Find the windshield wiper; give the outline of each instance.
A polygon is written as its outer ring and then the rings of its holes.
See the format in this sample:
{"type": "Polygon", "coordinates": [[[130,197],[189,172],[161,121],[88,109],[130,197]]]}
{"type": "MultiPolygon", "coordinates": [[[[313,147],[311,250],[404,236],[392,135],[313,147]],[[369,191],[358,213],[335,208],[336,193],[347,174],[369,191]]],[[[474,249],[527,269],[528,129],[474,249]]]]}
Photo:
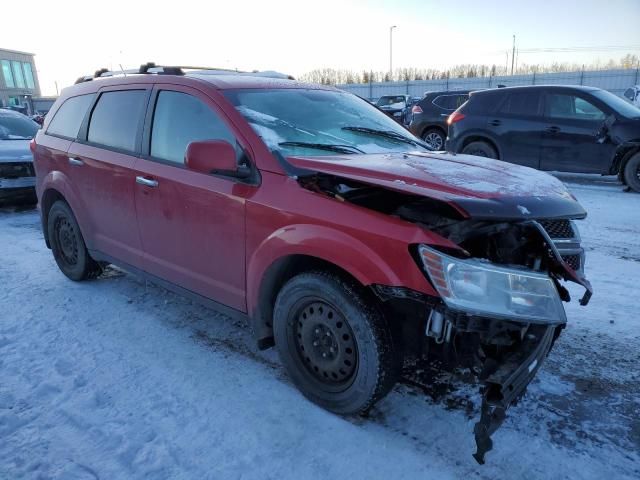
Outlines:
{"type": "Polygon", "coordinates": [[[340,128],[343,130],[352,131],[382,137],[401,142],[410,144],[415,146],[419,146],[425,148],[429,150],[433,150],[433,148],[427,144],[417,140],[414,140],[396,132],[389,130],[373,129],[373,128],[358,126],[348,126],[340,128]]]}
{"type": "Polygon", "coordinates": [[[341,153],[349,154],[356,153],[366,153],[355,146],[346,145],[318,143],[302,142],[286,141],[278,143],[279,146],[292,147],[299,147],[330,151],[341,153]]]}

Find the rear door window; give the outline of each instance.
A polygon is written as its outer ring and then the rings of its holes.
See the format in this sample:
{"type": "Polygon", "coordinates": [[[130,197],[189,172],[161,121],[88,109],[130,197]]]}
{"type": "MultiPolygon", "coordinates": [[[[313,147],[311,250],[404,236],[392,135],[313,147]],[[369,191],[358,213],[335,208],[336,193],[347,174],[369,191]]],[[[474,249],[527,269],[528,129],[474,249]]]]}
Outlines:
{"type": "Polygon", "coordinates": [[[56,112],[54,117],[49,124],[46,133],[71,139],[75,139],[78,135],[79,129],[94,98],[94,94],[90,94],[68,98],[56,112]]]}
{"type": "Polygon", "coordinates": [[[601,110],[590,102],[576,95],[568,94],[556,94],[552,93],[547,95],[546,107],[547,115],[551,118],[582,120],[604,120],[606,114],[601,110]]]}
{"type": "Polygon", "coordinates": [[[122,91],[111,91],[102,93],[92,113],[89,125],[87,140],[91,143],[135,153],[139,127],[145,110],[147,92],[143,90],[124,90],[122,91]]]}
{"type": "Polygon", "coordinates": [[[468,94],[450,94],[448,95],[441,95],[437,97],[433,100],[433,103],[441,108],[452,111],[457,109],[468,100],[468,94]]]}
{"type": "Polygon", "coordinates": [[[503,104],[500,106],[500,113],[507,115],[520,116],[539,116],[540,112],[540,100],[541,96],[539,91],[525,91],[521,92],[510,92],[503,104]]]}
{"type": "Polygon", "coordinates": [[[192,141],[211,140],[224,140],[235,146],[236,140],[232,132],[218,115],[211,108],[198,98],[185,93],[165,90],[159,92],[156,104],[151,135],[150,155],[155,158],[182,165],[187,147],[192,141]]]}

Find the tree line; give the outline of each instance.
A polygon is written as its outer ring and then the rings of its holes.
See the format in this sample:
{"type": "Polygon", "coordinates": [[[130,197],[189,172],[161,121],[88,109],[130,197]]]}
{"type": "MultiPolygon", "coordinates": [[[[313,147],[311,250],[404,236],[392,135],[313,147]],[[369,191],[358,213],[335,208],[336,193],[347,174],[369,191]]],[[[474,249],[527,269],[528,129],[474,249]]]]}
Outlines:
{"type": "MultiPolygon", "coordinates": [[[[322,68],[313,70],[302,75],[299,79],[309,82],[329,85],[377,82],[425,80],[434,80],[452,78],[462,78],[491,77],[511,74],[511,66],[486,65],[478,64],[460,64],[444,70],[429,68],[397,68],[393,72],[375,71],[356,71],[345,69],[322,68]]],[[[640,60],[636,54],[627,54],[618,60],[610,59],[605,62],[597,60],[587,64],[581,64],[566,62],[555,62],[548,64],[535,64],[519,63],[513,74],[554,73],[569,72],[585,70],[602,70],[624,68],[638,68],[640,60]]]]}

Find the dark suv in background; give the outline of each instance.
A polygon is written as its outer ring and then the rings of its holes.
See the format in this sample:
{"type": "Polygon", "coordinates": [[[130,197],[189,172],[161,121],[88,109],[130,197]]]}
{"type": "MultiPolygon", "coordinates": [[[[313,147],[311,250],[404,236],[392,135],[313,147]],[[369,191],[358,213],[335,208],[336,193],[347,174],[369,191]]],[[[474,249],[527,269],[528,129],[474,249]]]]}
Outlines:
{"type": "Polygon", "coordinates": [[[469,97],[469,91],[439,91],[437,92],[429,92],[415,105],[411,108],[411,118],[409,126],[409,130],[415,135],[421,138],[433,148],[436,150],[443,150],[447,133],[447,125],[446,121],[449,115],[467,101],[469,97]]]}
{"type": "Polygon", "coordinates": [[[617,174],[624,183],[634,190],[640,192],[640,110],[612,93],[597,88],[578,86],[522,86],[473,92],[468,101],[453,113],[449,118],[447,149],[454,152],[494,158],[543,170],[604,174],[617,174]]]}

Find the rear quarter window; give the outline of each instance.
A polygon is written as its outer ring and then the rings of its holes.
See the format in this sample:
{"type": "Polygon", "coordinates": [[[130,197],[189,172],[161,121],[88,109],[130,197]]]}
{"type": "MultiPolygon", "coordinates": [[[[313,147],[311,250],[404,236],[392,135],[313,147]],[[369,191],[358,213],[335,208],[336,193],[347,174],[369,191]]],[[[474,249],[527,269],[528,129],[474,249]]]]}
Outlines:
{"type": "Polygon", "coordinates": [[[87,141],[89,142],[130,152],[135,152],[139,126],[145,109],[147,92],[142,90],[107,91],[101,94],[92,113],[89,125],[87,141]]]}
{"type": "Polygon", "coordinates": [[[55,114],[48,127],[46,133],[73,139],[77,137],[82,122],[94,98],[94,94],[89,94],[69,98],[62,104],[55,114]]]}
{"type": "Polygon", "coordinates": [[[503,92],[495,91],[486,91],[484,92],[479,92],[474,94],[470,94],[469,99],[462,107],[462,111],[466,114],[489,114],[495,112],[504,97],[503,92]]]}

